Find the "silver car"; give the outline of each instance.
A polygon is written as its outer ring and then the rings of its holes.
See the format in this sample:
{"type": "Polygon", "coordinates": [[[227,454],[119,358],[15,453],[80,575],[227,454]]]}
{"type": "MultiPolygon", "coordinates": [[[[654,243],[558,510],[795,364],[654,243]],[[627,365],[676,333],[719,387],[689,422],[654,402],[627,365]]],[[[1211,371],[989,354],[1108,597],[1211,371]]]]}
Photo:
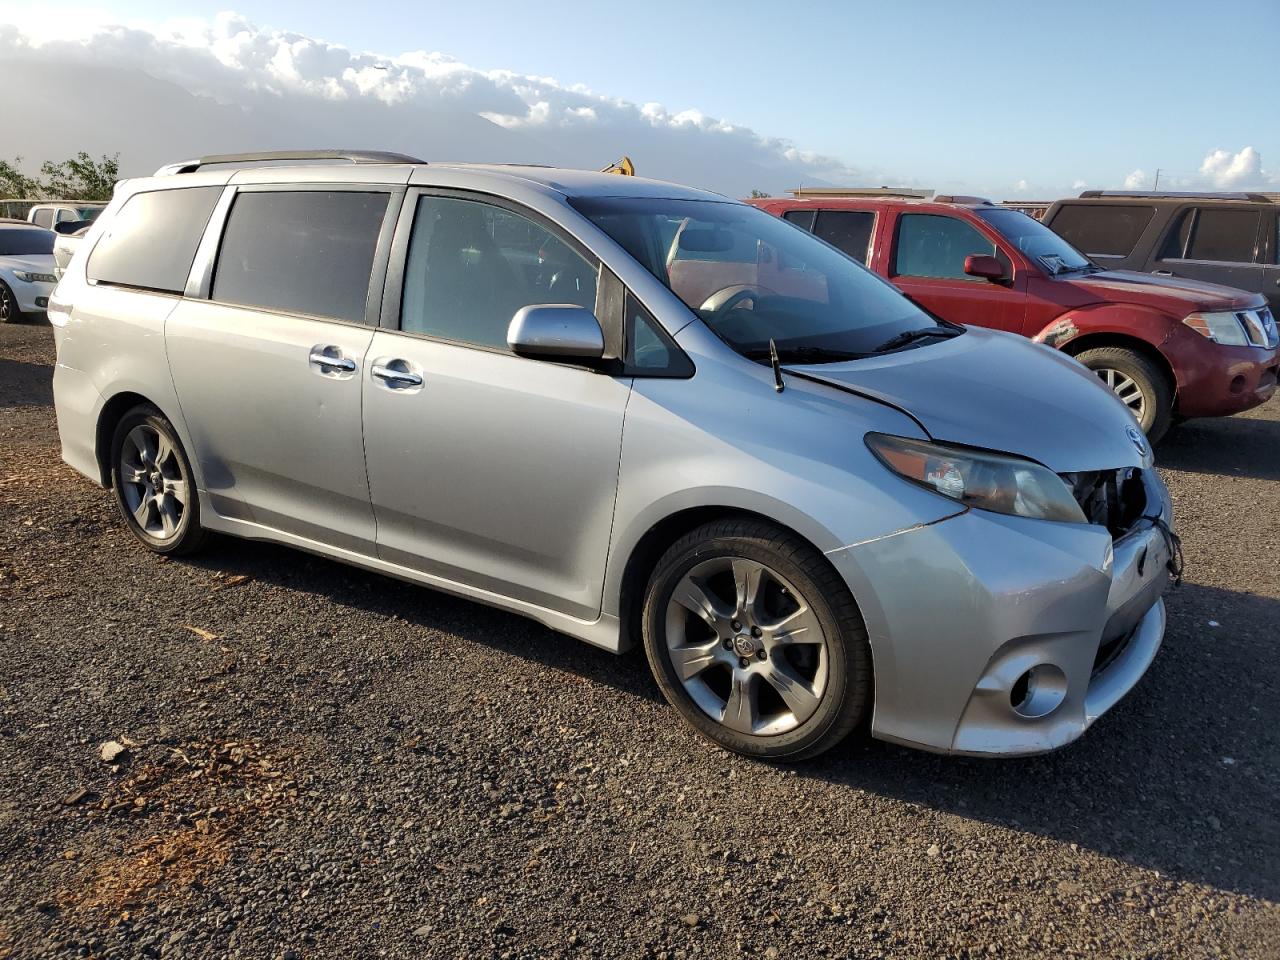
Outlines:
{"type": "Polygon", "coordinates": [[[1073,359],[1010,334],[942,323],[815,236],[747,205],[666,183],[557,168],[424,163],[393,154],[327,153],[298,156],[246,155],[190,161],[121,185],[57,287],[50,313],[59,349],[54,388],[64,460],[113,492],[126,525],[152,551],[189,554],[211,532],[274,541],[520,613],[613,652],[642,641],[660,689],[693,728],[733,752],[782,761],[814,756],[865,723],[875,737],[934,751],[978,755],[1034,754],[1070,743],[1138,681],[1154,658],[1166,627],[1162,595],[1176,546],[1169,500],[1144,439],[1124,405],[1073,359]]]}

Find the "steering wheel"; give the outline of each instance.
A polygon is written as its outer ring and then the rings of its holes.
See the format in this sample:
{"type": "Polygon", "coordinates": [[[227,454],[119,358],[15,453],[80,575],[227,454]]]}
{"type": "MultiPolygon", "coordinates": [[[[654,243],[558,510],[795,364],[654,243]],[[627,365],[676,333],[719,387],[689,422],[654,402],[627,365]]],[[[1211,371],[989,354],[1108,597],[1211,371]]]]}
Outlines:
{"type": "Polygon", "coordinates": [[[741,303],[748,300],[757,301],[764,295],[773,295],[773,291],[757,285],[747,284],[735,284],[720,289],[705,299],[699,308],[699,313],[710,314],[706,318],[708,322],[715,322],[727,315],[741,303]]]}

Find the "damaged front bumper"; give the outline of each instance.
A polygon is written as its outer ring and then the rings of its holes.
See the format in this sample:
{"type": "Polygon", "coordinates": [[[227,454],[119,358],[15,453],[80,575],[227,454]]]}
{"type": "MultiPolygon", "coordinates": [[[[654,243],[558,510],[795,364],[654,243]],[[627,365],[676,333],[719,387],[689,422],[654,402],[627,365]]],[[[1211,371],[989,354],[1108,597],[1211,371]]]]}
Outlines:
{"type": "MultiPolygon", "coordinates": [[[[973,510],[963,515],[828,554],[859,599],[871,642],[876,680],[872,733],[878,737],[933,751],[968,755],[1029,755],[1053,750],[1074,740],[1136,684],[1153,661],[1165,631],[1163,596],[1171,547],[1158,522],[1143,518],[1115,540],[1102,526],[1039,521],[973,510]]],[[[1152,469],[1143,474],[1148,516],[1172,521],[1167,490],[1152,469]]]]}

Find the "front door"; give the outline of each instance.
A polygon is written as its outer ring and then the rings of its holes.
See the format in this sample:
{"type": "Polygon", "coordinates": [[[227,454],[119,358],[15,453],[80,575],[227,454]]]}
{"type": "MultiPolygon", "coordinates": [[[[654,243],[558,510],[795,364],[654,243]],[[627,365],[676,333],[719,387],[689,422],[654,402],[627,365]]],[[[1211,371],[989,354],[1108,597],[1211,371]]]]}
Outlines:
{"type": "Polygon", "coordinates": [[[937,316],[954,323],[969,324],[1022,333],[1026,306],[1025,283],[1013,276],[1011,262],[994,241],[960,218],[948,215],[903,213],[898,216],[893,249],[890,261],[890,280],[912,300],[937,316]],[[998,256],[1009,266],[1010,276],[1006,283],[998,283],[964,274],[966,256],[980,254],[998,256]]]}
{"type": "Polygon", "coordinates": [[[398,330],[381,329],[374,334],[364,388],[365,451],[381,558],[449,580],[589,620],[598,614],[616,492],[624,412],[632,381],[580,367],[518,357],[507,349],[506,328],[519,307],[541,303],[572,303],[595,310],[598,267],[554,228],[530,212],[464,196],[423,193],[402,218],[395,249],[406,249],[400,301],[398,330]]]}
{"type": "Polygon", "coordinates": [[[390,196],[385,191],[278,189],[240,191],[231,206],[213,273],[210,300],[184,299],[166,322],[166,347],[181,407],[212,505],[218,513],[333,546],[373,555],[375,537],[362,445],[361,390],[377,307],[368,296],[375,265],[390,196]]]}

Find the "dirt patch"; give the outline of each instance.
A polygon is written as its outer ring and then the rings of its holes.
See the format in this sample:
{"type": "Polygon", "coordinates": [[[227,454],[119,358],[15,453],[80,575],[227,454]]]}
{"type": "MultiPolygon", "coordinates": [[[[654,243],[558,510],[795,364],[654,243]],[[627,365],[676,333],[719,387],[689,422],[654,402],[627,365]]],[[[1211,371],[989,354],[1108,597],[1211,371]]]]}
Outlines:
{"type": "Polygon", "coordinates": [[[203,884],[209,876],[224,866],[255,833],[267,813],[297,798],[296,786],[278,761],[253,743],[191,743],[179,748],[166,748],[160,759],[141,762],[87,811],[95,820],[122,817],[154,822],[157,829],[141,841],[131,844],[122,855],[88,863],[72,887],[63,891],[56,900],[62,909],[105,911],[126,918],[160,900],[203,884]]]}

